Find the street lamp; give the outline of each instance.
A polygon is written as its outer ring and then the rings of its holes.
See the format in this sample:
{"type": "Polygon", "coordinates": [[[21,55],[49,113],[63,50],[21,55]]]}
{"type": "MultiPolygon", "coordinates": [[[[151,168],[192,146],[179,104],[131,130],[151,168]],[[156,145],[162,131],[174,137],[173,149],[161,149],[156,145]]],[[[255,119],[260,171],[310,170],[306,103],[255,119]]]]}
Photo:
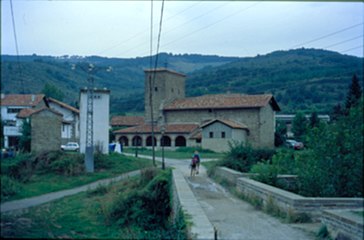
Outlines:
{"type": "Polygon", "coordinates": [[[165,166],[164,151],[164,144],[165,146],[164,140],[165,128],[163,125],[161,128],[162,139],[161,137],[162,152],[162,169],[165,170],[165,166]]]}

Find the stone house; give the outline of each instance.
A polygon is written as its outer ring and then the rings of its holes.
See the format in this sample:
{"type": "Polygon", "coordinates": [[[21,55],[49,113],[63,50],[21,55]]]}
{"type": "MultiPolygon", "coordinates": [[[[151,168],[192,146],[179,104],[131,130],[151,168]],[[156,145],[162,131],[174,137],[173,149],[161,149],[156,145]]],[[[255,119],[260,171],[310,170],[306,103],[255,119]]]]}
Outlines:
{"type": "Polygon", "coordinates": [[[151,146],[153,122],[155,146],[159,147],[163,145],[173,148],[182,146],[201,147],[221,152],[228,150],[228,142],[241,142],[248,143],[257,148],[274,148],[275,112],[280,109],[272,94],[249,95],[239,94],[227,94],[207,95],[195,97],[185,97],[185,75],[161,67],[161,69],[145,70],[145,123],[131,128],[122,129],[114,132],[118,141],[125,146],[151,146]]]}
{"type": "Polygon", "coordinates": [[[31,123],[31,151],[34,152],[51,151],[55,151],[60,149],[62,136],[60,131],[62,124],[62,114],[52,109],[48,108],[42,108],[35,111],[30,115],[31,123]]]}

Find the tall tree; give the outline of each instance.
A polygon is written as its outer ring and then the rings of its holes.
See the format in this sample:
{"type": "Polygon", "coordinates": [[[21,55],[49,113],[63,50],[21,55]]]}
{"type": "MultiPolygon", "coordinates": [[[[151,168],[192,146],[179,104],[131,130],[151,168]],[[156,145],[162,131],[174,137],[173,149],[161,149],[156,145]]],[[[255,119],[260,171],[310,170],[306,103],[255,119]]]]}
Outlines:
{"type": "Polygon", "coordinates": [[[275,138],[275,146],[277,147],[283,145],[286,140],[287,136],[287,125],[283,122],[282,121],[278,121],[276,125],[275,138]]]}
{"type": "Polygon", "coordinates": [[[60,101],[63,101],[64,95],[64,93],[59,89],[55,86],[51,84],[47,83],[46,83],[43,88],[41,92],[47,96],[48,97],[50,97],[56,99],[60,101]]]}
{"type": "Polygon", "coordinates": [[[300,140],[300,141],[304,140],[304,137],[307,131],[307,128],[308,122],[303,112],[297,112],[293,120],[292,125],[292,131],[296,139],[300,140]]]}
{"type": "Polygon", "coordinates": [[[358,77],[357,77],[355,73],[352,78],[352,81],[349,87],[348,93],[346,98],[345,107],[346,107],[345,112],[347,114],[349,113],[349,109],[354,106],[358,103],[360,98],[362,94],[362,92],[358,77]]]}
{"type": "Polygon", "coordinates": [[[31,150],[31,121],[29,120],[23,120],[21,132],[22,134],[19,141],[19,146],[20,150],[26,152],[30,152],[31,150]]]}
{"type": "Polygon", "coordinates": [[[309,126],[311,129],[317,127],[318,127],[318,126],[320,122],[320,120],[316,111],[314,111],[313,113],[312,111],[309,121],[309,126]]]}

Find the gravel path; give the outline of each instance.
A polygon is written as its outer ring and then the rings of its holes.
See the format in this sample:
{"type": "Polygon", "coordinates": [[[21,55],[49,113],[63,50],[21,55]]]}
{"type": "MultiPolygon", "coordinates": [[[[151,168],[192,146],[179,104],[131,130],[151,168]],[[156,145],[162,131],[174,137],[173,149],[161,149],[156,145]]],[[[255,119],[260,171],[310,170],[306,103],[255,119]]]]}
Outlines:
{"type": "Polygon", "coordinates": [[[130,172],[117,177],[106,179],[101,180],[85,185],[76,188],[54,192],[34,197],[6,202],[1,204],[0,208],[2,213],[13,211],[20,211],[27,208],[40,205],[48,202],[72,195],[89,190],[94,189],[101,185],[107,185],[113,182],[121,181],[122,180],[140,174],[140,170],[130,172]]]}

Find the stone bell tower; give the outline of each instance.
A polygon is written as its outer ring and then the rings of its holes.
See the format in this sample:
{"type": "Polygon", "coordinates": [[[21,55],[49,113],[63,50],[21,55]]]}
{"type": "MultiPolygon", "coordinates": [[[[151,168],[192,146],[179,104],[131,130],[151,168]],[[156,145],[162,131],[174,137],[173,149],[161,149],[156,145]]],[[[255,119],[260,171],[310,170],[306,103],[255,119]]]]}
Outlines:
{"type": "Polygon", "coordinates": [[[150,101],[152,98],[152,103],[153,119],[155,123],[160,119],[161,112],[160,111],[164,105],[176,99],[185,98],[185,75],[165,68],[159,68],[155,69],[148,69],[144,71],[145,73],[145,123],[151,123],[151,110],[150,101]]]}

